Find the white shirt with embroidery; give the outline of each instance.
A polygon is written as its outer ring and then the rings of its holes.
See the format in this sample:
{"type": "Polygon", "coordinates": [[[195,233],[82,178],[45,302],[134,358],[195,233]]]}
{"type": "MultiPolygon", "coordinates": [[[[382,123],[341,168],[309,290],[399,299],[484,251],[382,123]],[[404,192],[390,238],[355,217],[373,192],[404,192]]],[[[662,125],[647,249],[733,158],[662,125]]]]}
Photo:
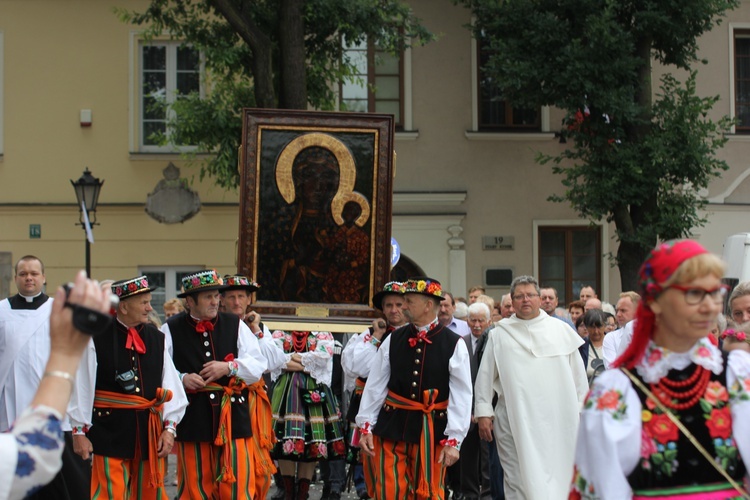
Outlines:
{"type": "Polygon", "coordinates": [[[379,348],[372,342],[372,337],[369,328],[352,337],[347,343],[342,353],[341,361],[343,370],[347,377],[354,378],[360,377],[365,379],[369,377],[371,366],[375,359],[379,348]]]}
{"type": "MultiPolygon", "coordinates": [[[[651,412],[652,408],[644,409],[638,395],[629,378],[619,368],[606,371],[595,380],[585,402],[578,434],[575,461],[575,474],[572,487],[583,499],[631,499],[633,494],[627,478],[642,460],[648,462],[647,467],[659,466],[649,459],[656,454],[665,457],[672,448],[672,442],[664,444],[648,435],[642,424],[642,414],[648,422],[655,418],[664,419],[668,417],[651,412]]],[[[725,389],[719,382],[710,382],[699,404],[714,411],[728,406],[732,419],[732,440],[726,439],[722,446],[737,448],[746,468],[750,469],[750,353],[733,349],[728,357],[725,389]]],[[[650,343],[641,362],[636,365],[636,370],[646,383],[656,383],[672,369],[682,370],[695,363],[718,375],[723,369],[721,351],[703,337],[690,351],[683,353],[672,352],[650,343]]],[[[671,461],[669,467],[676,466],[671,461]]]]}
{"type": "Polygon", "coordinates": [[[280,374],[283,369],[286,365],[287,361],[286,355],[281,348],[275,341],[270,331],[267,326],[263,324],[262,332],[253,333],[257,339],[260,347],[261,352],[267,361],[267,368],[266,372],[270,373],[274,379],[273,374],[280,374]]]}
{"type": "MultiPolygon", "coordinates": [[[[305,371],[319,384],[331,385],[333,369],[334,339],[330,332],[311,332],[306,340],[308,351],[299,353],[305,371]]],[[[271,372],[271,376],[274,381],[281,375],[285,366],[291,359],[294,352],[292,348],[293,344],[293,333],[279,330],[273,332],[272,337],[285,354],[285,365],[271,372]]]]}

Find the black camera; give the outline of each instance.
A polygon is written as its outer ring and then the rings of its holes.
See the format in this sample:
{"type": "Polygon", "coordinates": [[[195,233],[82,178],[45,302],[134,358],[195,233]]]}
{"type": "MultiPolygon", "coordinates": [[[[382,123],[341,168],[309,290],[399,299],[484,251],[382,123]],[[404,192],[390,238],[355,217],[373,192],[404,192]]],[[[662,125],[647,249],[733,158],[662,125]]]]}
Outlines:
{"type": "MultiPolygon", "coordinates": [[[[68,302],[67,299],[73,287],[73,283],[68,283],[63,285],[66,295],[66,301],[64,306],[72,309],[73,314],[72,318],[73,324],[80,332],[93,336],[101,333],[112,327],[112,316],[95,311],[86,307],[68,302]]],[[[116,306],[119,301],[117,297],[112,294],[112,307],[116,306]]]]}
{"type": "Polygon", "coordinates": [[[115,379],[119,386],[128,394],[133,394],[137,392],[136,390],[137,386],[135,378],[135,372],[131,369],[126,372],[122,373],[116,373],[115,379]]]}

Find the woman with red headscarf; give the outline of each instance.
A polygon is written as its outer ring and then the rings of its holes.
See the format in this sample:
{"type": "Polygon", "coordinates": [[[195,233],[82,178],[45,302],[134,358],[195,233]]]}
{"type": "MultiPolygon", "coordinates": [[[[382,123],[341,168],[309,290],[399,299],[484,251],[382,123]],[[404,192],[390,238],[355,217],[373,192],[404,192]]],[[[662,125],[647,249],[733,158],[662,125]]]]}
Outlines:
{"type": "Polygon", "coordinates": [[[651,252],[639,271],[642,300],[639,305],[631,344],[613,366],[596,379],[584,404],[578,436],[574,475],[570,498],[634,499],[673,498],[697,500],[737,498],[748,498],[743,480],[750,462],[750,354],[735,350],[726,356],[706,338],[722,305],[727,291],[720,281],[724,271],[722,261],[693,240],[679,240],[661,244],[651,252]]]}

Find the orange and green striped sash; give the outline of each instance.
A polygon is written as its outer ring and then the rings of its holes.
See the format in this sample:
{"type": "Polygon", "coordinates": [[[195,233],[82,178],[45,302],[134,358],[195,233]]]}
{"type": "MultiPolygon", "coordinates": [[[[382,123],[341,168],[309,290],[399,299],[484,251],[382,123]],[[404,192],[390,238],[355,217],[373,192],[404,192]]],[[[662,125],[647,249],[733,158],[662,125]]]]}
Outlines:
{"type": "Polygon", "coordinates": [[[149,400],[136,395],[100,390],[95,390],[94,407],[103,408],[137,410],[149,410],[148,429],[148,439],[150,470],[151,474],[150,487],[163,487],[163,467],[159,467],[160,461],[165,459],[158,457],[158,440],[163,428],[162,412],[163,404],[172,399],[172,391],[162,388],[156,388],[156,398],[149,400]]]}
{"type": "Polygon", "coordinates": [[[236,479],[232,466],[232,454],[231,450],[232,432],[231,403],[231,397],[236,394],[240,394],[244,389],[248,388],[247,384],[241,379],[236,377],[231,377],[227,386],[223,386],[215,383],[210,383],[195,392],[223,392],[220,407],[220,414],[218,431],[214,441],[214,445],[223,447],[222,452],[222,457],[221,472],[215,481],[219,482],[235,483],[236,479]]]}
{"type": "Polygon", "coordinates": [[[354,393],[355,395],[362,396],[365,386],[366,382],[367,381],[359,377],[355,380],[355,384],[354,393]]]}
{"type": "Polygon", "coordinates": [[[249,386],[250,394],[250,411],[252,431],[254,439],[258,444],[261,450],[267,451],[256,458],[256,466],[260,465],[266,472],[273,473],[272,469],[275,470],[269,454],[275,443],[276,439],[272,424],[272,407],[266,391],[263,379],[249,386]]]}
{"type": "Polygon", "coordinates": [[[433,411],[448,409],[448,400],[437,403],[435,402],[439,393],[438,389],[423,390],[421,403],[403,397],[389,390],[385,403],[395,408],[413,411],[419,411],[423,412],[422,431],[419,450],[422,471],[417,490],[419,496],[425,498],[432,498],[433,494],[431,490],[432,484],[432,472],[434,436],[433,417],[433,411]]]}

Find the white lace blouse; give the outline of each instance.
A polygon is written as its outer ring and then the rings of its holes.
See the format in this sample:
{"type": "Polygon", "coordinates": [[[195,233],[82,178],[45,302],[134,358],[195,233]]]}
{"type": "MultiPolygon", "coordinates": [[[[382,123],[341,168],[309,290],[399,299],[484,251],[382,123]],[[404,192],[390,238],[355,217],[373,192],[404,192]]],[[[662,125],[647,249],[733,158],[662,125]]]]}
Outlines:
{"type": "MultiPolygon", "coordinates": [[[[331,333],[327,332],[310,332],[307,341],[308,352],[299,353],[306,372],[315,379],[317,383],[330,386],[332,377],[333,367],[333,353],[335,341],[331,333]]],[[[289,362],[294,352],[292,348],[293,342],[293,333],[278,330],[273,332],[273,338],[277,345],[281,347],[286,356],[286,362],[289,362]]],[[[285,365],[277,367],[269,372],[274,381],[283,373],[285,365]]]]}

